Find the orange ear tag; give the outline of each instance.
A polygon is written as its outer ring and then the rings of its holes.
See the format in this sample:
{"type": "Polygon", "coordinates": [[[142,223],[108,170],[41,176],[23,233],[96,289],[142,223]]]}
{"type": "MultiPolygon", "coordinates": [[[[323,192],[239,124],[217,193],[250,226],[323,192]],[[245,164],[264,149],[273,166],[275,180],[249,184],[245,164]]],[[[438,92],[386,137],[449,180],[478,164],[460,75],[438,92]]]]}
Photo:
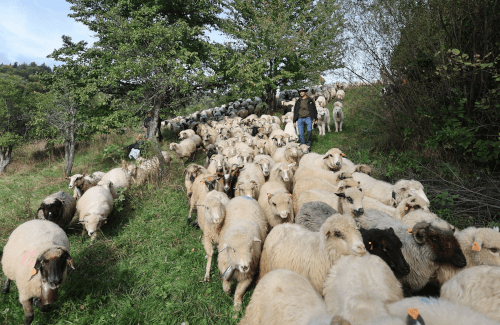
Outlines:
{"type": "Polygon", "coordinates": [[[210,181],[212,180],[211,177],[208,177],[207,180],[210,181]]]}
{"type": "Polygon", "coordinates": [[[408,210],[408,207],[405,207],[405,210],[408,210]]]}
{"type": "Polygon", "coordinates": [[[409,234],[412,234],[412,228],[409,228],[408,231],[409,234]]]}
{"type": "Polygon", "coordinates": [[[34,267],[30,275],[30,276],[34,276],[37,272],[37,271],[34,267]]]}
{"type": "Polygon", "coordinates": [[[481,252],[481,248],[479,244],[477,243],[479,242],[474,242],[473,247],[472,245],[472,250],[475,251],[479,252],[480,250],[481,252]]]}
{"type": "Polygon", "coordinates": [[[418,309],[408,309],[408,313],[415,321],[418,318],[419,314],[419,313],[418,309]]]}

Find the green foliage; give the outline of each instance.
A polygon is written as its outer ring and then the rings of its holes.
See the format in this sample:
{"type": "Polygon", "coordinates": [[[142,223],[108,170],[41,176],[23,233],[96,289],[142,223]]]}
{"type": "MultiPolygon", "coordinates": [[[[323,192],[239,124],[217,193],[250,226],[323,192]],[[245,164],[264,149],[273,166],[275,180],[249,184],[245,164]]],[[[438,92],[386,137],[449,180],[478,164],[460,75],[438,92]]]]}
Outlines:
{"type": "Polygon", "coordinates": [[[125,207],[126,196],[125,195],[126,189],[122,187],[118,187],[117,190],[118,197],[115,199],[114,200],[114,208],[113,206],[114,211],[119,212],[123,211],[123,210],[125,207]]]}
{"type": "Polygon", "coordinates": [[[303,0],[292,2],[277,0],[264,1],[260,0],[245,1],[241,0],[229,0],[225,3],[228,10],[227,16],[222,25],[222,31],[235,40],[226,51],[228,57],[221,67],[232,89],[244,97],[258,95],[265,93],[268,99],[268,104],[273,105],[277,87],[283,89],[290,87],[302,86],[306,82],[320,82],[320,73],[339,67],[343,44],[341,38],[343,19],[336,14],[338,7],[337,1],[313,1],[303,0]]]}

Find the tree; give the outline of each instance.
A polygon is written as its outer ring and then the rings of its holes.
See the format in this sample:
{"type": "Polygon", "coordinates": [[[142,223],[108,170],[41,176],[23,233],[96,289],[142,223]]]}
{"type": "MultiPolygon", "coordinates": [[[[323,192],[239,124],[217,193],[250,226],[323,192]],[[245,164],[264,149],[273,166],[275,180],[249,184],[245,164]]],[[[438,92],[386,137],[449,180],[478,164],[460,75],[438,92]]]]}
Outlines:
{"type": "Polygon", "coordinates": [[[235,40],[228,51],[233,51],[231,58],[222,68],[229,70],[226,74],[231,83],[236,85],[238,92],[247,95],[265,93],[269,107],[274,107],[277,88],[283,89],[300,86],[313,80],[318,80],[321,73],[340,67],[343,44],[342,40],[343,18],[336,13],[339,7],[336,1],[321,0],[317,1],[304,0],[294,1],[270,0],[228,0],[225,4],[228,10],[227,17],[222,25],[222,31],[235,40]]]}
{"type": "Polygon", "coordinates": [[[0,175],[4,172],[11,158],[13,147],[21,142],[24,137],[28,134],[27,122],[29,121],[29,113],[24,94],[24,82],[21,77],[8,75],[4,74],[0,74],[0,175]]]}
{"type": "MultiPolygon", "coordinates": [[[[98,90],[115,98],[128,98],[142,103],[145,111],[151,108],[153,112],[153,121],[150,125],[149,133],[153,136],[156,131],[161,110],[172,110],[188,101],[190,94],[195,91],[210,87],[214,79],[205,63],[208,57],[216,55],[216,47],[211,46],[203,36],[206,27],[215,24],[216,14],[221,11],[216,1],[205,1],[191,0],[181,3],[176,1],[162,3],[143,1],[97,1],[90,4],[86,1],[74,0],[72,8],[75,12],[72,17],[84,23],[92,30],[96,32],[97,40],[92,47],[88,48],[83,43],[73,44],[66,42],[64,47],[53,52],[52,58],[78,61],[79,73],[75,74],[83,88],[91,90],[98,90]]],[[[164,161],[157,144],[159,161],[164,161]]]]}

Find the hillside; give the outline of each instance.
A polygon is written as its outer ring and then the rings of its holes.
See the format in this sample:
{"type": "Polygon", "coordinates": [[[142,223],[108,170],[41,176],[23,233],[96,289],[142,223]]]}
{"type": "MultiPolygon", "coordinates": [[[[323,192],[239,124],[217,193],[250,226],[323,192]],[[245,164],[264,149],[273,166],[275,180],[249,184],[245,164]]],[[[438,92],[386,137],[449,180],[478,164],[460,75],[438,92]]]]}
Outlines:
{"type": "MultiPolygon", "coordinates": [[[[71,252],[77,271],[70,271],[51,312],[43,314],[36,308],[34,324],[184,324],[236,324],[238,319],[233,319],[233,296],[227,296],[223,293],[216,262],[212,263],[211,282],[202,282],[206,263],[201,230],[186,226],[186,218],[189,210],[184,188],[183,167],[175,159],[166,180],[160,184],[154,182],[131,188],[123,202],[118,205],[93,246],[89,246],[88,234],[81,236],[81,226],[74,223],[67,230],[71,245],[71,252]]],[[[46,196],[59,190],[70,192],[64,177],[64,157],[60,153],[42,158],[40,153],[33,155],[34,147],[26,147],[18,153],[6,174],[0,177],[0,199],[2,203],[0,213],[0,250],[4,246],[12,230],[23,222],[32,219],[40,203],[46,196]]],[[[375,177],[383,178],[403,171],[399,160],[371,151],[385,127],[377,122],[377,114],[382,114],[376,103],[369,99],[369,88],[347,89],[344,107],[345,121],[342,133],[331,132],[320,139],[314,130],[312,151],[322,153],[333,147],[341,148],[351,160],[357,163],[375,164],[375,177]]],[[[88,173],[107,170],[121,165],[119,160],[126,155],[120,148],[133,142],[139,129],[120,134],[95,137],[91,143],[80,146],[76,155],[73,173],[88,173]]],[[[1,295],[0,324],[20,324],[25,317],[14,284],[9,295],[1,295]]],[[[166,134],[161,148],[168,151],[168,145],[174,138],[172,134],[166,134]]],[[[248,304],[254,285],[244,294],[243,307],[248,304]]],[[[199,150],[195,162],[203,165],[205,158],[203,152],[199,150]]],[[[2,284],[6,277],[0,273],[2,284]]]]}

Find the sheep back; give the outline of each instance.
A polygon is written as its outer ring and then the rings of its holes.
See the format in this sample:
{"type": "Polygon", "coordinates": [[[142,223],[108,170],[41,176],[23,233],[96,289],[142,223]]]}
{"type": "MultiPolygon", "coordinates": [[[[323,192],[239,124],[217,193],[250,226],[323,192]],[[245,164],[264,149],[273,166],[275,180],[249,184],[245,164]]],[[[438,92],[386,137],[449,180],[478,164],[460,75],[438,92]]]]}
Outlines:
{"type": "Polygon", "coordinates": [[[127,191],[130,185],[130,177],[126,170],[122,168],[114,168],[106,173],[101,179],[102,180],[108,180],[112,182],[112,186],[111,193],[114,199],[118,198],[118,188],[123,188],[127,191]]]}
{"type": "Polygon", "coordinates": [[[327,204],[323,202],[317,201],[312,201],[304,204],[302,206],[295,218],[295,223],[300,224],[308,229],[312,231],[318,231],[326,219],[332,215],[337,213],[337,211],[327,204]]]}

